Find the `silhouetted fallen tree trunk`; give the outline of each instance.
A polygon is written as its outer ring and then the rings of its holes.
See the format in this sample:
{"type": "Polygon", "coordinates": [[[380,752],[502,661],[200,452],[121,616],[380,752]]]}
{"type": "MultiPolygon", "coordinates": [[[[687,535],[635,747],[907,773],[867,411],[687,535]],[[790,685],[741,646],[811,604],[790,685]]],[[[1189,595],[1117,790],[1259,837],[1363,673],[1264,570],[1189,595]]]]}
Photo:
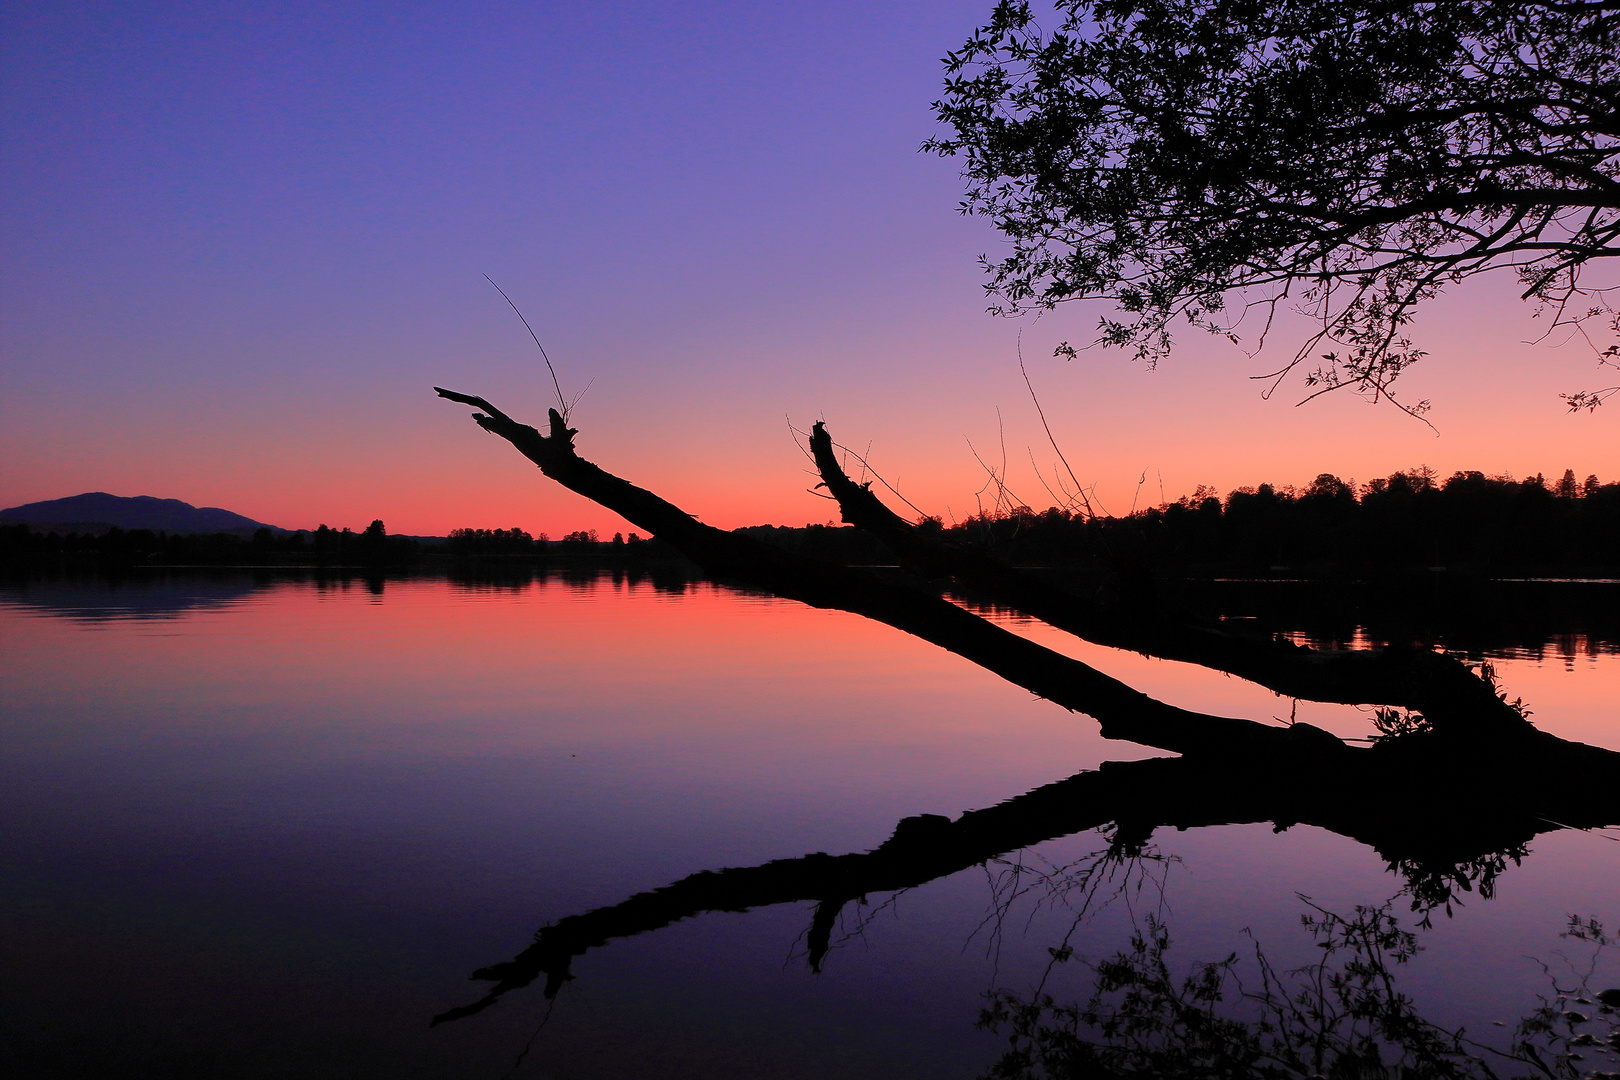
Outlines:
{"type": "Polygon", "coordinates": [[[1283,695],[1310,701],[1401,706],[1418,711],[1438,729],[1464,725],[1466,730],[1493,734],[1524,729],[1528,722],[1497,695],[1493,687],[1455,658],[1426,650],[1407,648],[1320,651],[1272,637],[1235,632],[1220,625],[1167,616],[1148,603],[1110,610],[1068,591],[1045,576],[1013,567],[993,557],[934,538],[894,513],[864,484],[857,484],[845,474],[823,422],[813,426],[809,446],[825,487],[839,504],[843,520],[878,537],[907,564],[931,579],[949,577],[975,590],[988,601],[1020,611],[1091,642],[1167,659],[1189,662],[1242,677],[1283,695]]]}
{"type": "Polygon", "coordinates": [[[696,874],[610,906],[562,919],[537,931],[534,942],[511,960],[477,970],[471,977],[496,984],[482,999],[436,1017],[435,1024],[480,1012],[506,993],[545,978],[545,995],[552,998],[571,975],[572,960],[617,938],[639,935],[706,912],[738,912],[769,905],[806,901],[816,904],[807,940],[808,960],[818,971],[841,909],[867,895],[911,888],[1053,838],[1113,825],[1107,858],[1138,856],[1156,829],[1268,822],[1280,829],[1297,824],[1315,825],[1367,844],[1403,876],[1414,908],[1427,911],[1451,903],[1458,890],[1490,896],[1496,874],[1537,834],[1566,826],[1595,827],[1620,822],[1620,787],[1542,791],[1492,786],[1453,772],[1451,782],[1435,782],[1432,762],[1391,745],[1358,754],[1330,777],[1310,772],[1181,758],[1109,763],[955,820],[929,814],[901,820],[890,839],[872,851],[833,856],[824,853],[696,874]]]}
{"type": "MultiPolygon", "coordinates": [[[[863,570],[802,556],[701,523],[675,505],[579,457],[571,430],[556,410],[549,410],[550,435],[515,421],[481,398],[435,387],[440,396],[481,409],[473,419],[487,431],[502,436],[558,483],[612,510],[676,548],[710,574],[738,581],[812,606],[849,611],[880,621],[955,653],[1044,698],[1099,720],[1101,735],[1173,752],[1223,758],[1285,758],[1316,769],[1363,754],[1324,730],[1302,723],[1281,727],[1185,710],[1156,700],[1095,669],[1003,629],[940,597],[863,570]]],[[[1498,699],[1483,681],[1474,678],[1513,719],[1495,713],[1475,724],[1443,723],[1434,728],[1448,754],[1487,755],[1514,769],[1526,765],[1561,770],[1571,777],[1612,776],[1620,755],[1543,734],[1498,699]]]]}
{"type": "Polygon", "coordinates": [[[740,582],[816,607],[845,610],[883,622],[955,653],[1044,698],[1099,720],[1102,735],[1174,752],[1221,756],[1330,756],[1355,752],[1329,733],[1307,724],[1279,727],[1181,709],[1156,700],[1095,669],[1003,629],[938,596],[885,579],[875,573],[802,556],[701,523],[680,508],[578,457],[573,444],[574,432],[553,409],[549,437],[506,416],[483,399],[435,387],[439,395],[484,410],[474,417],[481,427],[508,440],[550,478],[608,508],[678,549],[710,574],[740,582]]]}
{"type": "MultiPolygon", "coordinates": [[[[480,1003],[441,1015],[442,1021],[478,1011],[506,992],[545,975],[549,995],[566,979],[572,958],[615,937],[644,932],[700,912],[809,899],[818,904],[810,935],[811,960],[818,963],[841,907],[868,892],[905,888],[1049,838],[1113,822],[1116,843],[1139,846],[1161,823],[1185,826],[1270,821],[1280,828],[1305,821],[1371,844],[1407,875],[1413,894],[1431,903],[1518,853],[1531,835],[1562,826],[1590,827],[1620,822],[1620,754],[1541,733],[1510,708],[1512,719],[1476,713],[1477,689],[1457,692],[1469,704],[1452,719],[1358,749],[1307,723],[1281,727],[1185,710],[1157,701],[1084,664],[1029,641],[935,595],[863,570],[800,556],[699,522],[676,506],[578,457],[565,420],[552,409],[549,436],[513,420],[480,398],[440,389],[440,396],[476,407],[479,426],[508,440],[556,482],[605,506],[673,546],[709,573],[815,606],[855,612],[934,643],[1064,707],[1096,717],[1104,736],[1180,753],[1185,757],[1105,766],[954,821],[932,816],[905,819],[888,842],[872,852],[834,857],[822,854],[739,869],[700,873],[618,905],[564,920],[541,931],[534,945],[514,960],[474,973],[498,984],[480,1003]]],[[[1086,611],[1043,608],[1031,579],[1010,569],[918,544],[902,554],[964,580],[974,575],[1032,614],[1085,623],[1086,611]]],[[[843,478],[842,498],[903,545],[910,542],[843,478]]],[[[1224,643],[1227,659],[1262,672],[1272,663],[1224,643]]],[[[1436,688],[1419,685],[1431,668],[1413,667],[1419,702],[1456,674],[1435,675],[1436,688]]],[[[1343,688],[1343,701],[1383,700],[1343,688]]],[[[1186,649],[1182,630],[1162,631],[1186,649]]]]}

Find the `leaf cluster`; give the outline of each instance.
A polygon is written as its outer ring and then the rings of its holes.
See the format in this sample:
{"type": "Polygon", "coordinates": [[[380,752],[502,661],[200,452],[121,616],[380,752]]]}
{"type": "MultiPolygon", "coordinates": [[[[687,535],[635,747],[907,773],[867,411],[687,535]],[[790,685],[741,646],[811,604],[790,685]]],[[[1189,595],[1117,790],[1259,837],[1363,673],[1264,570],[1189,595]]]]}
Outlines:
{"type": "Polygon", "coordinates": [[[1527,296],[1552,306],[1556,325],[1578,324],[1613,310],[1580,285],[1588,263],[1620,254],[1620,8],[1613,0],[1353,0],[1059,0],[1053,29],[1042,28],[1028,0],[1000,0],[989,22],[945,61],[948,78],[935,112],[950,131],[924,148],[962,161],[968,188],[961,211],[988,217],[1010,243],[1005,256],[985,262],[996,311],[1007,313],[1082,298],[1113,299],[1120,313],[1101,320],[1096,344],[1124,347],[1151,364],[1169,353],[1175,321],[1237,340],[1237,323],[1252,306],[1262,308],[1261,344],[1280,306],[1309,316],[1315,331],[1276,377],[1314,360],[1305,380],[1317,392],[1344,387],[1379,398],[1402,371],[1425,354],[1404,333],[1414,307],[1456,281],[1487,270],[1511,269],[1527,296]]]}

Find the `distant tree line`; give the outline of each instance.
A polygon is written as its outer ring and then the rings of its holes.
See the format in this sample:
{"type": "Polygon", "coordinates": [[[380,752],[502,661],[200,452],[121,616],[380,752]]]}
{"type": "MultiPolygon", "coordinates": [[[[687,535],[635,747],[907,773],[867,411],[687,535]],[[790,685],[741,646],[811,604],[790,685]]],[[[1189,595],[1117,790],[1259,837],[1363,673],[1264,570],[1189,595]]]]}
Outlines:
{"type": "Polygon", "coordinates": [[[1053,509],[1040,513],[1022,507],[1005,514],[977,516],[941,530],[956,541],[987,547],[1021,563],[1061,563],[1092,560],[1128,561],[1189,571],[1269,572],[1277,568],[1356,570],[1450,568],[1498,571],[1546,569],[1572,572],[1620,568],[1620,483],[1603,484],[1593,475],[1580,482],[1571,470],[1552,483],[1540,474],[1525,480],[1460,470],[1444,480],[1425,466],[1356,486],[1324,472],[1304,488],[1266,484],[1238,488],[1223,497],[1202,485],[1192,495],[1124,517],[1087,516],[1053,509]]]}
{"type": "Polygon", "coordinates": [[[616,533],[608,540],[602,540],[596,530],[582,530],[565,533],[558,541],[552,541],[547,533],[532,535],[523,529],[515,527],[511,529],[456,529],[450,533],[443,547],[445,553],[459,557],[512,556],[538,555],[553,552],[572,554],[650,554],[649,542],[633,531],[628,534],[616,533]]]}
{"type": "MultiPolygon", "coordinates": [[[[924,524],[949,541],[981,549],[1025,565],[1140,564],[1189,575],[1232,573],[1265,575],[1276,571],[1367,572],[1444,567],[1488,572],[1539,571],[1571,574],[1620,572],[1620,483],[1602,483],[1594,474],[1581,481],[1568,469],[1556,482],[1539,475],[1523,480],[1468,471],[1442,478],[1424,466],[1357,486],[1325,472],[1303,488],[1262,484],[1221,494],[1205,485],[1173,502],[1121,517],[1095,516],[1054,508],[1039,512],[1026,507],[977,515],[948,526],[934,518],[924,524]]],[[[603,540],[595,530],[570,531],[557,540],[521,529],[456,529],[440,544],[389,534],[379,519],[362,532],[321,526],[312,532],[190,535],[112,528],[102,535],[42,533],[25,525],[0,526],[0,563],[59,562],[110,565],[401,565],[437,557],[459,561],[540,559],[559,554],[648,560],[675,558],[660,542],[629,532],[603,540]]],[[[870,533],[829,523],[799,527],[751,526],[738,531],[802,555],[868,565],[893,564],[897,558],[870,533]]]]}
{"type": "Polygon", "coordinates": [[[334,529],[322,523],[316,530],[278,534],[269,528],[260,528],[249,536],[228,533],[188,534],[113,527],[101,534],[70,532],[65,535],[24,525],[0,526],[0,563],[64,562],[116,566],[163,565],[392,565],[409,561],[420,552],[420,545],[409,537],[388,535],[383,521],[375,520],[358,534],[350,528],[334,529]]]}
{"type": "Polygon", "coordinates": [[[508,529],[456,529],[450,533],[441,549],[433,549],[458,558],[537,556],[557,554],[653,557],[663,551],[662,546],[633,532],[616,532],[610,539],[602,540],[596,530],[581,530],[566,533],[556,542],[545,532],[532,535],[522,528],[508,529]]]}
{"type": "Polygon", "coordinates": [[[571,531],[555,542],[544,532],[534,536],[522,529],[456,529],[440,543],[387,533],[383,522],[375,519],[365,530],[335,529],[323,524],[314,530],[279,533],[264,527],[249,536],[233,534],[179,534],[113,527],[102,533],[41,531],[39,527],[22,524],[0,526],[0,564],[61,563],[116,567],[209,565],[216,566],[312,565],[321,566],[401,566],[437,556],[458,560],[546,556],[554,554],[656,557],[663,548],[633,532],[602,541],[595,530],[571,531]]]}

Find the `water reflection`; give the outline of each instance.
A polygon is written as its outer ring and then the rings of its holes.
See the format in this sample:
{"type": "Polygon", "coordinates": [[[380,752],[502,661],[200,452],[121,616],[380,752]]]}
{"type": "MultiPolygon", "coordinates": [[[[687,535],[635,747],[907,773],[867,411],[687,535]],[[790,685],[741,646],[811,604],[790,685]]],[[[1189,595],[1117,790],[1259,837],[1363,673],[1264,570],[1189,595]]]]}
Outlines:
{"type": "MultiPolygon", "coordinates": [[[[1161,918],[1149,914],[1124,950],[1092,966],[1090,995],[1073,1003],[1060,1002],[1048,993],[993,992],[979,1025],[1007,1038],[1008,1048],[988,1074],[995,1078],[1059,1079],[1240,1077],[1261,1080],[1340,1078],[1344,1080],[1494,1080],[1505,1075],[1605,1079],[1620,1056],[1620,989],[1593,987],[1595,971],[1616,942],[1597,920],[1572,918],[1562,937],[1585,946],[1585,965],[1562,978],[1550,969],[1541,1005],[1520,1020],[1508,1039],[1491,1042],[1430,1021],[1398,987],[1398,970],[1423,950],[1416,935],[1403,927],[1388,905],[1358,907],[1345,916],[1303,899],[1302,922],[1313,938],[1319,957],[1300,968],[1280,970],[1256,941],[1250,956],[1198,962],[1188,970],[1171,968],[1171,934],[1161,918]]],[[[1076,957],[1067,945],[1052,951],[1055,964],[1070,963],[1076,957]]]]}
{"type": "Polygon", "coordinates": [[[704,580],[693,571],[679,564],[602,568],[584,564],[560,567],[517,563],[503,566],[499,563],[458,566],[448,573],[417,574],[405,569],[382,571],[340,567],[316,568],[263,568],[248,572],[232,569],[171,569],[137,570],[115,575],[51,572],[13,574],[0,580],[0,602],[12,603],[37,612],[89,623],[134,619],[171,619],[190,612],[225,608],[251,600],[257,594],[285,586],[311,586],[319,592],[360,590],[381,598],[391,583],[444,581],[465,592],[516,595],[558,582],[578,592],[593,593],[600,585],[617,589],[647,587],[660,594],[680,596],[704,580]]]}
{"type": "Polygon", "coordinates": [[[1098,829],[1111,841],[1100,862],[1140,859],[1155,832],[1267,822],[1279,833],[1297,825],[1315,826],[1369,846],[1405,883],[1403,893],[1426,926],[1437,908],[1450,914],[1460,892],[1491,898],[1501,872],[1524,858],[1535,835],[1568,827],[1596,829],[1620,823],[1620,787],[1593,793],[1568,784],[1565,800],[1550,802],[1546,789],[1494,786],[1466,774],[1462,784],[1445,784],[1419,764],[1404,759],[1387,772],[1366,772],[1360,785],[1324,784],[1315,776],[1278,772],[1270,762],[1157,759],[1109,763],[991,807],[951,818],[931,814],[903,818],[887,841],[872,851],[835,856],[824,853],[696,874],[609,906],[562,919],[537,931],[534,943],[511,960],[480,968],[472,977],[496,984],[482,999],[437,1016],[436,1023],[470,1016],[543,976],[545,997],[553,997],[570,977],[574,959],[615,939],[643,934],[706,912],[739,912],[775,904],[810,902],[815,908],[806,937],[810,967],[819,972],[835,925],[845,907],[875,893],[903,891],[1062,836],[1098,829]]]}
{"type": "MultiPolygon", "coordinates": [[[[1577,659],[1620,654],[1620,579],[1450,579],[1430,577],[1396,586],[1385,583],[1293,580],[1201,580],[1166,583],[1175,603],[1317,648],[1374,648],[1398,644],[1434,646],[1474,659],[1561,660],[1569,667],[1577,659]]],[[[519,594],[557,582],[579,591],[648,587],[658,594],[677,596],[708,582],[695,568],[678,563],[599,567],[582,562],[561,567],[534,564],[486,562],[457,565],[448,572],[417,574],[403,569],[382,573],[346,568],[268,568],[247,572],[231,570],[150,570],[110,576],[51,573],[16,575],[0,581],[0,598],[48,613],[84,620],[170,617],[192,609],[225,606],[278,586],[309,585],[321,590],[361,588],[381,596],[391,582],[446,581],[461,591],[519,594]]],[[[969,591],[957,598],[972,610],[1013,626],[1035,625],[1039,621],[1015,610],[977,602],[969,591]]],[[[765,595],[730,585],[733,595],[765,595]]]]}
{"type": "MultiPolygon", "coordinates": [[[[1082,907],[1090,884],[1171,866],[1176,955],[1220,959],[1245,925],[1275,951],[1298,923],[1297,888],[1345,915],[1401,886],[1399,914],[1412,923],[1431,912],[1430,953],[1408,965],[1436,1025],[1517,1016],[1534,979],[1517,957],[1544,955],[1566,912],[1607,912],[1620,882],[1613,842],[1559,825],[1603,824],[1613,815],[1518,798],[1503,782],[1444,790],[1394,781],[1362,798],[1252,763],[1211,772],[1175,760],[1100,762],[1129,754],[1082,723],[936,650],[869,623],[680,577],[522,573],[464,578],[176,578],[150,592],[155,619],[123,616],[125,583],[80,582],[81,596],[0,589],[0,752],[9,1011],[40,1065],[78,1053],[88,1072],[161,1073],[152,1061],[255,1062],[258,1075],[501,1075],[533,1027],[553,973],[577,977],[522,1075],[971,1075],[992,1065],[1002,1044],[972,1027],[986,988],[1013,986],[1026,1004],[1070,927],[1063,897],[1082,907]],[[543,919],[552,921],[524,963],[536,986],[474,1019],[426,1030],[427,1018],[468,1002],[467,969],[514,952],[543,919]],[[1003,926],[996,965],[982,959],[986,915],[1003,926]],[[1013,895],[1048,903],[1037,916],[1002,903],[1013,895]],[[780,966],[797,933],[808,963],[780,966]],[[1444,903],[1470,902],[1447,921],[1444,903]]],[[[1620,665],[1603,649],[1572,673],[1505,660],[1504,677],[1560,735],[1610,742],[1620,665]],[[1596,736],[1559,727],[1583,708],[1596,736]]],[[[1153,694],[1246,716],[1289,707],[1210,673],[1094,650],[1153,694]]],[[[1081,956],[1108,957],[1147,923],[1120,924],[1088,921],[1043,990],[1084,1008],[1087,988],[1059,987],[1081,956]]],[[[1552,628],[1602,637],[1601,626],[1552,628]]]]}
{"type": "Polygon", "coordinates": [[[1240,620],[1319,648],[1368,648],[1392,645],[1432,645],[1469,658],[1544,659],[1553,655],[1571,664],[1575,658],[1620,653],[1620,581],[1543,579],[1503,580],[1437,574],[1388,582],[1274,582],[1228,581],[1190,582],[1184,585],[1189,603],[1221,611],[1227,619],[1240,620]]]}
{"type": "Polygon", "coordinates": [[[40,613],[88,623],[128,620],[172,619],[189,612],[223,609],[245,602],[261,587],[234,574],[211,580],[188,575],[177,580],[158,576],[108,580],[97,578],[44,578],[14,583],[0,591],[0,599],[40,613]]]}

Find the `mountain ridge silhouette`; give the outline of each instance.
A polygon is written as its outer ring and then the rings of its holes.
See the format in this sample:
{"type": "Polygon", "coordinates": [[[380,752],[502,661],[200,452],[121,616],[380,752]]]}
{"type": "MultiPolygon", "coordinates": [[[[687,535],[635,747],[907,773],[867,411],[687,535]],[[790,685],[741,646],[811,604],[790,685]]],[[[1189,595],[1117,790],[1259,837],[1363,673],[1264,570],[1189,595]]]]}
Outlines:
{"type": "Polygon", "coordinates": [[[0,510],[0,519],[37,525],[105,525],[128,529],[147,529],[172,533],[237,533],[269,528],[277,535],[289,531],[218,507],[198,507],[180,500],[146,495],[123,497],[103,492],[87,492],[79,495],[24,504],[0,510]]]}

